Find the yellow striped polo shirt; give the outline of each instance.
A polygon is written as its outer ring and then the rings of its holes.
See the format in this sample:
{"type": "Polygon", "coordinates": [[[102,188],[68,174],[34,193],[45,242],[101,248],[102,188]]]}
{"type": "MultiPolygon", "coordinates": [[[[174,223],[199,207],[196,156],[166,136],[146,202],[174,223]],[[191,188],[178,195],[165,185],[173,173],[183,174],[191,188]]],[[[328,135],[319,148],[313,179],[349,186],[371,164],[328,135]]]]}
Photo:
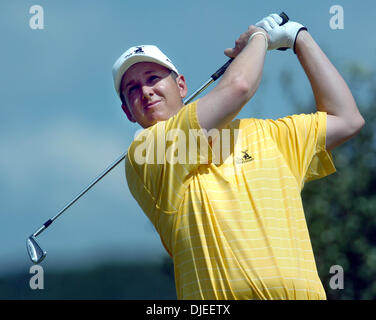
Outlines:
{"type": "Polygon", "coordinates": [[[326,295],[318,275],[302,205],[301,192],[305,182],[326,176],[335,171],[331,155],[325,148],[326,126],[326,112],[295,115],[276,120],[245,119],[232,121],[210,144],[200,127],[196,113],[197,101],[184,107],[173,117],[144,130],[130,145],[126,159],[126,176],[130,191],[158,232],[164,246],[173,259],[177,294],[178,299],[326,299],[326,295]]]}

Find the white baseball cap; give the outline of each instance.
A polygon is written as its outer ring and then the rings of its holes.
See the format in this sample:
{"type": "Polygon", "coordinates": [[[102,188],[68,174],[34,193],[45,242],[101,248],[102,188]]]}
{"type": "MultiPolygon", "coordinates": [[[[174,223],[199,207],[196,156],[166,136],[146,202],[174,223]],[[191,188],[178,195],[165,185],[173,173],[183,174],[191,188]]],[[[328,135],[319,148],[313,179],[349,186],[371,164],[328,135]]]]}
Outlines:
{"type": "Polygon", "coordinates": [[[161,65],[179,74],[177,69],[172,62],[157,46],[151,45],[142,45],[136,46],[130,48],[121,55],[117,60],[113,66],[112,71],[115,89],[120,98],[120,86],[122,78],[126,71],[133,65],[140,62],[153,62],[161,65]]]}

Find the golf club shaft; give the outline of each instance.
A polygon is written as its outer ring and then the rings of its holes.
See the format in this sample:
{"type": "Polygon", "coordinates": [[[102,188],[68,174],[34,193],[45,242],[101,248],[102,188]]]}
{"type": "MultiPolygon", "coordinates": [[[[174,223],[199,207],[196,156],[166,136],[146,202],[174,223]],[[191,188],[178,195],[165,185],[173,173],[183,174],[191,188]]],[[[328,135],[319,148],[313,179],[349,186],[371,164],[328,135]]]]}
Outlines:
{"type": "Polygon", "coordinates": [[[219,78],[221,77],[228,67],[233,60],[233,58],[231,58],[221,67],[214,73],[211,76],[207,81],[192,94],[187,98],[185,99],[184,104],[186,104],[190,102],[198,95],[202,92],[215,81],[219,78]]]}
{"type": "Polygon", "coordinates": [[[63,208],[53,217],[45,222],[33,235],[35,237],[37,236],[43,231],[54,221],[71,206],[99,181],[109,172],[115,167],[125,158],[126,152],[120,156],[115,162],[108,167],[99,175],[84,189],[73,199],[63,208]]]}
{"type": "Polygon", "coordinates": [[[202,92],[215,81],[211,78],[210,78],[200,87],[193,93],[187,98],[184,101],[184,105],[188,104],[190,102],[198,95],[202,92]]]}

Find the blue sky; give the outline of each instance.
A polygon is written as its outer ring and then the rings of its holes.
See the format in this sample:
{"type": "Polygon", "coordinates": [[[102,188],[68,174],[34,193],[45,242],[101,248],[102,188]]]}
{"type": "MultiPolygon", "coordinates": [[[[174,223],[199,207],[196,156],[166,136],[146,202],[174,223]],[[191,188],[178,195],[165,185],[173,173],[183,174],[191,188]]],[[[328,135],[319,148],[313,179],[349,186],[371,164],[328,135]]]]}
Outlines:
{"type": "MultiPolygon", "coordinates": [[[[375,70],[376,43],[371,35],[376,6],[374,1],[353,1],[349,0],[305,2],[301,1],[279,1],[256,2],[237,0],[232,2],[219,0],[181,2],[169,0],[153,1],[46,1],[2,0],[0,7],[0,35],[3,43],[0,52],[0,122],[0,174],[0,224],[2,245],[0,249],[0,271],[28,270],[31,264],[27,257],[25,241],[44,221],[53,216],[107,166],[125,151],[139,127],[127,121],[113,87],[111,69],[114,62],[128,47],[141,44],[154,44],[159,46],[174,62],[187,79],[190,93],[197,88],[220,66],[228,59],[222,54],[248,26],[255,23],[268,13],[285,11],[291,18],[304,24],[342,74],[350,63],[360,63],[367,69],[375,70]],[[330,15],[329,10],[332,5],[341,5],[344,10],[344,30],[332,30],[329,26],[330,15]],[[32,30],[29,25],[31,6],[37,4],[44,8],[44,30],[32,30]]],[[[159,259],[165,252],[153,228],[129,193],[122,163],[117,167],[37,239],[49,253],[42,266],[50,268],[86,266],[109,258],[124,259],[159,259]]],[[[281,71],[291,71],[294,90],[301,101],[309,101],[312,97],[309,84],[293,52],[268,52],[262,84],[256,94],[238,117],[278,118],[294,112],[291,101],[279,86],[281,71]]]]}

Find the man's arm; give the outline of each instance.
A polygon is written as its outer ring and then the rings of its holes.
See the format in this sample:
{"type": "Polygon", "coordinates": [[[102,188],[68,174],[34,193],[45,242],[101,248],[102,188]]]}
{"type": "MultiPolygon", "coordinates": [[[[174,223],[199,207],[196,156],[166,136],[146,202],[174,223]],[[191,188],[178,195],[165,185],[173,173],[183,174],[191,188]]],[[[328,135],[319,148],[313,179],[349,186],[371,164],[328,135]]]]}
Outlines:
{"type": "Polygon", "coordinates": [[[198,101],[197,108],[197,114],[200,125],[203,129],[209,130],[214,128],[220,129],[226,126],[238,113],[241,109],[251,98],[255,93],[261,80],[265,56],[267,49],[267,44],[263,35],[258,33],[248,44],[248,40],[253,33],[258,32],[262,32],[268,37],[266,32],[262,29],[254,26],[250,26],[247,32],[243,33],[236,42],[235,48],[225,50],[225,54],[231,57],[236,57],[227,69],[219,83],[213,90],[198,101]]]}
{"type": "Polygon", "coordinates": [[[327,112],[327,121],[326,148],[330,150],[346,141],[358,133],[360,129],[364,126],[365,122],[358,109],[355,101],[347,85],[342,77],[307,31],[301,31],[296,40],[296,54],[311,84],[316,102],[316,107],[318,111],[323,111],[327,112]]]}

